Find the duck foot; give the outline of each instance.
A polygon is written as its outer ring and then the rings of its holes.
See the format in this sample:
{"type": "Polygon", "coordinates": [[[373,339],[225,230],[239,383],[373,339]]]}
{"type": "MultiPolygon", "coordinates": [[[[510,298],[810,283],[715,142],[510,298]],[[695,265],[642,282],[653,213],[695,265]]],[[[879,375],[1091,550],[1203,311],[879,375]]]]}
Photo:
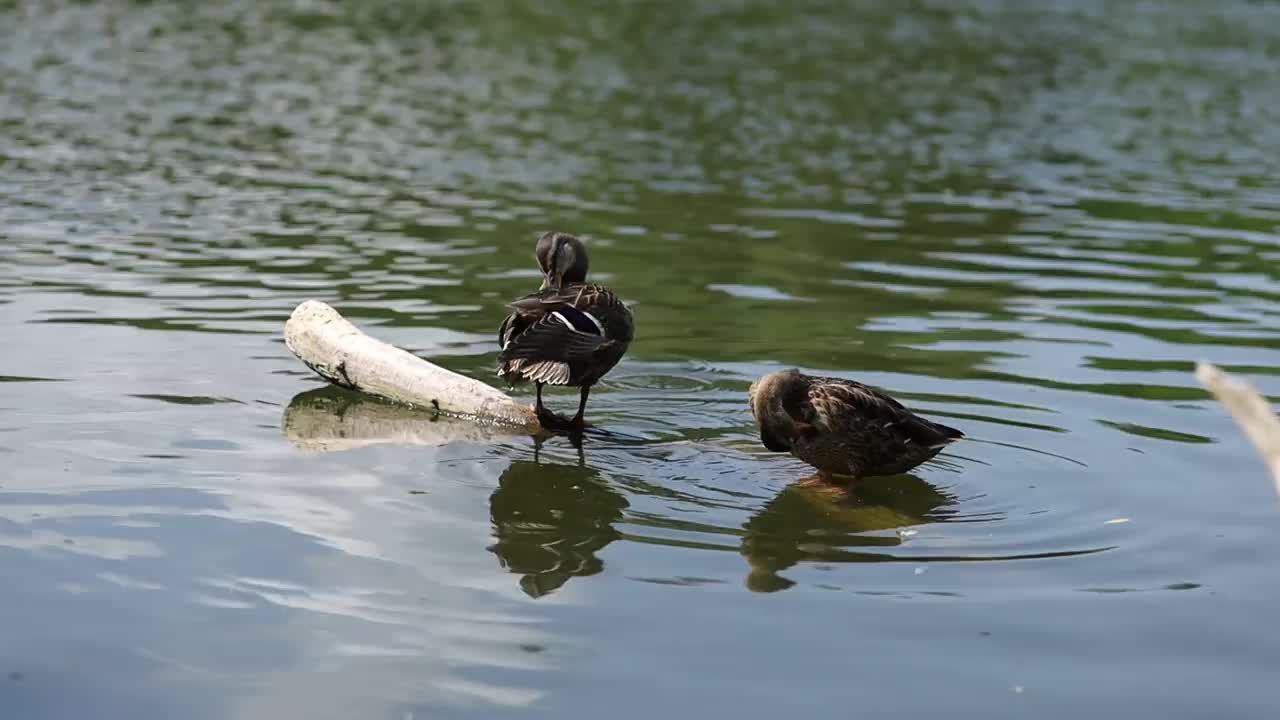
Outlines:
{"type": "Polygon", "coordinates": [[[812,486],[842,488],[852,488],[858,484],[858,478],[852,476],[842,475],[836,475],[822,470],[796,480],[795,484],[803,486],[812,486]]]}
{"type": "Polygon", "coordinates": [[[568,418],[548,409],[544,406],[534,406],[534,411],[539,422],[546,431],[569,434],[581,434],[584,429],[593,426],[580,417],[568,418]]]}
{"type": "Polygon", "coordinates": [[[806,493],[835,502],[843,502],[850,499],[858,486],[856,480],[845,476],[838,476],[827,473],[819,472],[801,478],[793,482],[793,486],[802,489],[806,493]]]}

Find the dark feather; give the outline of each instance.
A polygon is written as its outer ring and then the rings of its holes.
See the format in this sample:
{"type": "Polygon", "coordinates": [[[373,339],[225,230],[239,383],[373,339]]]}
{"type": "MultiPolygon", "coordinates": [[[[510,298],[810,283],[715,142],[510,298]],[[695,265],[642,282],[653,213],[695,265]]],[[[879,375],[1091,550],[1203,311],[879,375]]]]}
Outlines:
{"type": "Polygon", "coordinates": [[[552,384],[591,384],[616,364],[629,343],[632,333],[631,315],[623,303],[605,287],[588,284],[573,284],[558,288],[546,288],[510,303],[512,311],[500,329],[499,374],[513,381],[525,379],[552,384]]]}
{"type": "Polygon", "coordinates": [[[603,325],[592,316],[574,307],[565,305],[551,312],[552,316],[561,319],[567,326],[580,333],[599,336],[603,336],[603,325]]]}
{"type": "Polygon", "coordinates": [[[508,359],[570,361],[586,359],[607,341],[599,334],[588,334],[571,329],[558,319],[555,314],[548,314],[521,333],[513,341],[499,356],[500,361],[508,359]]]}
{"type": "Polygon", "coordinates": [[[505,349],[513,337],[521,333],[528,325],[529,318],[516,313],[512,313],[505,318],[499,329],[499,347],[505,349]]]}

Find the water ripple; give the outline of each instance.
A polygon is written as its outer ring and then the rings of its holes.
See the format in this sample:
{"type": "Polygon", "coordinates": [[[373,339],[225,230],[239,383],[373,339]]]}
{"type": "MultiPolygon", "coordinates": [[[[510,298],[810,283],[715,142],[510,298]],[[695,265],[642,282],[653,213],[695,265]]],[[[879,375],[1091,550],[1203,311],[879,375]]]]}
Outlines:
{"type": "MultiPolygon", "coordinates": [[[[1194,362],[1208,358],[1280,396],[1280,203],[1274,6],[1243,1],[1175,8],[1076,1],[1026,11],[1003,2],[886,9],[869,4],[781,9],[751,1],[673,9],[640,3],[603,12],[570,2],[496,9],[482,3],[0,4],[0,326],[14,348],[0,357],[0,570],[19,581],[3,615],[12,690],[0,706],[18,716],[421,717],[464,708],[522,707],[557,717],[615,711],[639,675],[669,689],[644,696],[649,715],[711,706],[774,714],[810,697],[855,701],[872,713],[991,715],[1016,682],[1026,713],[1261,716],[1276,644],[1258,631],[1277,589],[1258,553],[1274,539],[1274,502],[1245,441],[1192,380],[1194,362]],[[626,360],[593,391],[589,413],[599,429],[582,447],[436,419],[321,385],[284,349],[279,328],[298,301],[321,298],[381,339],[488,382],[505,302],[537,286],[533,239],[551,227],[579,232],[591,245],[593,274],[634,304],[639,331],[626,360]],[[969,435],[913,474],[837,490],[809,482],[804,464],[760,446],[744,397],[755,376],[787,366],[869,382],[969,435]],[[1154,699],[1132,669],[1155,667],[1167,689],[1154,699]],[[922,672],[939,692],[917,692],[922,672]]],[[[551,390],[552,406],[570,408],[577,395],[551,390]]]]}

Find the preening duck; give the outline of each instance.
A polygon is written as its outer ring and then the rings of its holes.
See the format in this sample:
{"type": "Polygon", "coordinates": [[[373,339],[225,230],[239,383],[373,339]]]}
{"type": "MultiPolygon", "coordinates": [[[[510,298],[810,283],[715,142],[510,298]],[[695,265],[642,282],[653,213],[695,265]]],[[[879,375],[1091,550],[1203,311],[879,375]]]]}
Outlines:
{"type": "Polygon", "coordinates": [[[538,240],[534,253],[544,277],[540,290],[510,303],[511,312],[499,328],[498,374],[512,384],[528,381],[535,383],[537,395],[535,410],[541,423],[548,428],[581,430],[584,425],[583,415],[591,387],[613,368],[625,354],[635,334],[632,313],[611,289],[601,285],[587,283],[588,259],[585,245],[576,237],[562,232],[548,232],[538,240]],[[543,385],[577,386],[581,388],[578,410],[573,419],[567,421],[544,407],[542,397],[543,385]]]}
{"type": "Polygon", "coordinates": [[[764,375],[749,387],[749,401],[764,447],[776,452],[787,452],[813,466],[826,476],[864,477],[902,474],[937,455],[946,445],[965,436],[961,431],[917,416],[884,392],[853,381],[836,378],[807,376],[794,369],[764,375]]]}

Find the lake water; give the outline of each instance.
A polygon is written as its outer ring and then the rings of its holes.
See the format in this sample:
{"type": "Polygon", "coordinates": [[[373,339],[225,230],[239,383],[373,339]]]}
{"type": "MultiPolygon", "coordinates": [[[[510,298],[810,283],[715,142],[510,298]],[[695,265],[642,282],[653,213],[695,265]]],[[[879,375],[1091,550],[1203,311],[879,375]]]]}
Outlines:
{"type": "MultiPolygon", "coordinates": [[[[0,556],[0,716],[17,720],[208,718],[663,717],[1264,718],[1279,704],[1280,503],[1244,436],[1193,381],[1193,362],[1207,358],[1280,395],[1280,5],[1261,3],[956,2],[784,4],[760,1],[599,5],[565,0],[520,9],[484,2],[242,3],[0,2],[0,556]],[[490,383],[504,302],[537,286],[531,245],[548,228],[589,237],[594,271],[634,305],[639,335],[628,356],[593,394],[588,417],[613,434],[572,445],[517,436],[414,446],[423,416],[326,387],[284,348],[282,324],[298,301],[323,299],[372,334],[490,383]],[[872,382],[970,437],[910,476],[866,481],[845,498],[791,484],[809,469],[758,446],[744,398],[753,377],[790,366],[872,382]]],[[[558,392],[552,406],[571,411],[576,394],[558,392]]]]}

